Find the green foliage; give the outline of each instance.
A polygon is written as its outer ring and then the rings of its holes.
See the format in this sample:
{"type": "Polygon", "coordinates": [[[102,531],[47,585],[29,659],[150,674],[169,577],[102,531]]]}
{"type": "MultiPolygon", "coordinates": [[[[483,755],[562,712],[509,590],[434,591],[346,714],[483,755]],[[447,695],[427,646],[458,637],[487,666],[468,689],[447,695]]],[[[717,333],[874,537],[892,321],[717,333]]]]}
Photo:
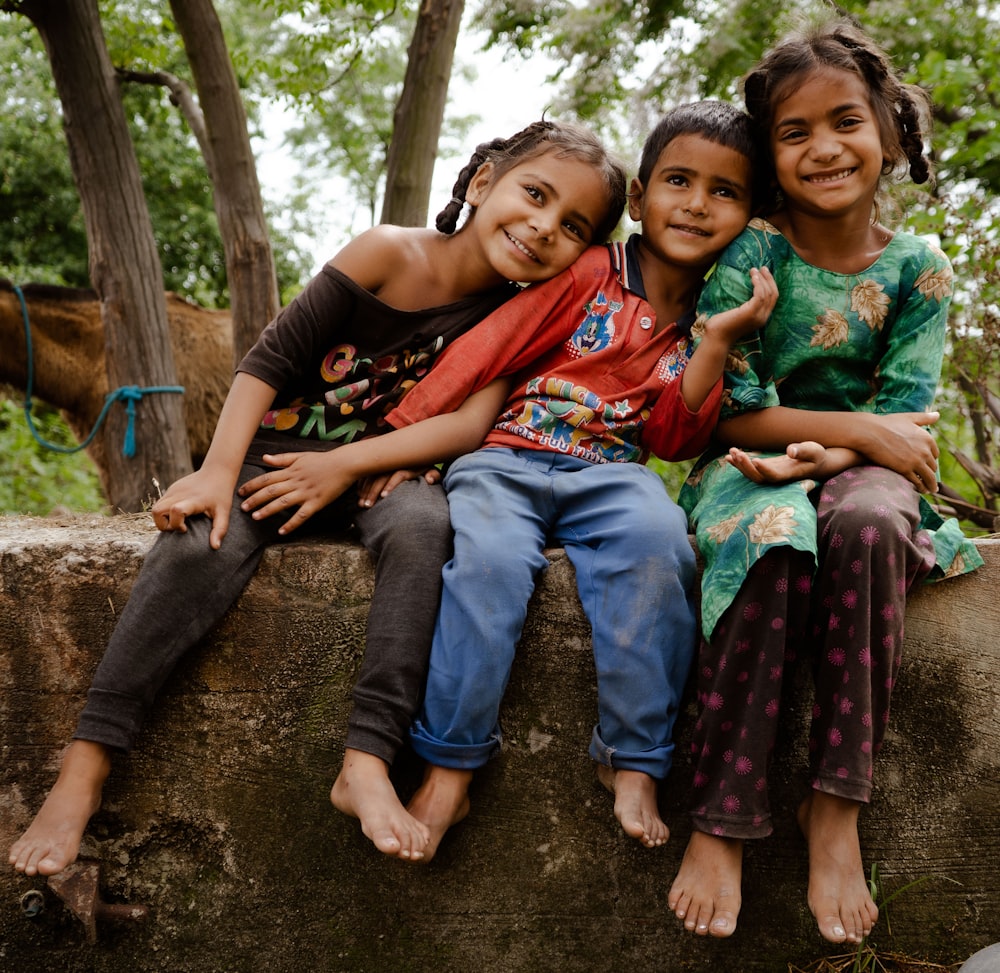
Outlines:
{"type": "MultiPolygon", "coordinates": [[[[0,480],[0,513],[13,514],[48,515],[58,508],[78,512],[97,512],[104,509],[105,501],[93,464],[83,452],[64,454],[51,451],[40,445],[31,433],[21,405],[10,399],[0,399],[0,452],[4,457],[5,474],[0,480]]],[[[35,406],[32,417],[39,434],[48,441],[64,447],[75,447],[75,441],[56,412],[44,406],[35,406]]]]}
{"type": "MultiPolygon", "coordinates": [[[[6,230],[0,237],[0,274],[20,282],[35,281],[90,287],[85,225],[68,158],[60,107],[41,40],[26,18],[0,14],[0,63],[5,64],[0,99],[0,223],[6,230]]],[[[139,165],[164,277],[164,287],[212,308],[229,306],[224,251],[213,206],[212,188],[197,144],[165,88],[133,82],[122,83],[122,96],[139,165]]],[[[102,21],[114,65],[139,72],[167,71],[191,83],[181,41],[172,26],[167,5],[116,2],[102,4],[102,21]]],[[[271,234],[280,284],[293,292],[300,289],[308,273],[310,260],[295,251],[287,234],[271,234]]],[[[239,37],[257,36],[266,28],[247,14],[248,32],[239,37]]],[[[245,98],[252,118],[255,98],[245,98]]]]}
{"type": "Polygon", "coordinates": [[[15,280],[40,280],[72,286],[89,286],[86,236],[79,201],[71,174],[62,131],[62,118],[47,59],[36,33],[24,18],[1,17],[0,62],[7,66],[0,92],[0,227],[0,273],[15,280]]]}
{"type": "Polygon", "coordinates": [[[669,463],[661,460],[656,457],[651,457],[648,462],[649,468],[658,474],[663,481],[668,494],[672,499],[676,499],[692,465],[692,462],[676,463],[669,463]]]}

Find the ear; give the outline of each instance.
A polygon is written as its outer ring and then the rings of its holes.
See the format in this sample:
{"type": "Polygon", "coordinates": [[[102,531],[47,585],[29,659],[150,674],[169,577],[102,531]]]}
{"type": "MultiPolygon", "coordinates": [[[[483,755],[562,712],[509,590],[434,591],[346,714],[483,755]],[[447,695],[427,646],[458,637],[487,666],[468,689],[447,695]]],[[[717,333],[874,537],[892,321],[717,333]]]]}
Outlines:
{"type": "Polygon", "coordinates": [[[641,206],[644,189],[638,178],[632,178],[627,199],[629,217],[635,222],[639,222],[641,218],[641,206]]]}
{"type": "Polygon", "coordinates": [[[475,207],[484,199],[493,183],[494,179],[494,163],[485,161],[478,169],[470,182],[466,192],[466,202],[475,207]]]}

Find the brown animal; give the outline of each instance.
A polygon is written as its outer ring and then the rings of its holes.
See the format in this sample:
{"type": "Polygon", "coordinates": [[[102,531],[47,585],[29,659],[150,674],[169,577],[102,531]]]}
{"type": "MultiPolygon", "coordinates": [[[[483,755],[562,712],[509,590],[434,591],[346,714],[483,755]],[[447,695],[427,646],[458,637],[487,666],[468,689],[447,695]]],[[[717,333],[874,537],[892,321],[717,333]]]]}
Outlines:
{"type": "MultiPolygon", "coordinates": [[[[94,291],[35,284],[22,285],[31,331],[33,366],[32,396],[59,409],[79,442],[88,436],[104,405],[109,389],[105,365],[105,342],[99,302],[94,291]]],[[[184,412],[193,463],[197,468],[206,452],[233,375],[231,321],[229,311],[205,309],[168,291],[166,297],[171,343],[179,384],[184,386],[184,412]]],[[[10,282],[0,278],[0,381],[26,391],[28,372],[22,308],[10,282]]],[[[96,437],[87,449],[106,488],[107,478],[100,437],[96,437]]]]}

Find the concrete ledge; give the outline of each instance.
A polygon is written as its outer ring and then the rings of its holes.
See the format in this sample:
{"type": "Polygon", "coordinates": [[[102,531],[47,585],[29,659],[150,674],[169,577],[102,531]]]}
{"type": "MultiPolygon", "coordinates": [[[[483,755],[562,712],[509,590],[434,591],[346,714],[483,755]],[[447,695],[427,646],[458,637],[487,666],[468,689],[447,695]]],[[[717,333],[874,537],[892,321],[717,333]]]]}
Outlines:
{"type": "MultiPolygon", "coordinates": [[[[777,833],[747,851],[741,926],[731,941],[706,941],[686,935],[666,908],[666,895],[687,839],[687,712],[679,728],[678,765],[663,790],[662,807],[674,834],[667,848],[649,852],[622,835],[586,754],[595,708],[593,662],[571,568],[562,551],[550,551],[551,568],[535,597],[504,710],[506,749],[476,780],[472,811],[428,866],[408,866],[377,855],[355,824],[330,809],[327,792],[340,760],[351,686],[361,653],[372,572],[363,549],[343,539],[272,547],[237,607],[172,678],[135,754],[119,761],[86,841],[101,862],[104,899],[147,904],[152,916],[142,925],[101,923],[96,946],[42,881],[0,870],[0,970],[212,973],[308,971],[484,973],[602,971],[773,973],[845,951],[820,940],[805,902],[806,854],[792,818],[802,792],[807,695],[800,685],[774,771],[777,833]],[[23,916],[18,900],[28,889],[42,890],[48,907],[36,918],[23,916]]],[[[951,964],[1000,939],[1000,597],[1000,538],[979,541],[987,566],[978,573],[921,590],[911,598],[904,662],[874,802],[862,818],[866,859],[877,864],[889,892],[923,879],[893,902],[872,939],[881,949],[951,964]]],[[[106,639],[155,532],[143,516],[61,521],[0,517],[0,846],[5,849],[31,818],[49,786],[106,639]]],[[[398,770],[401,788],[412,787],[420,768],[405,759],[398,770]]]]}

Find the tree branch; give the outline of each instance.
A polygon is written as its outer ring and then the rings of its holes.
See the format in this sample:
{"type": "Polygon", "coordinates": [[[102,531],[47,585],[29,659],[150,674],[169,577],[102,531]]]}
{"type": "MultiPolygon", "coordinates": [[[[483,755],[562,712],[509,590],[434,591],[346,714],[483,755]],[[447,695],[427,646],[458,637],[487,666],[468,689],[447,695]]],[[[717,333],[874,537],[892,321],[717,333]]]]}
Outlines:
{"type": "Polygon", "coordinates": [[[214,181],[214,161],[208,137],[203,113],[189,86],[181,79],[167,71],[143,72],[120,68],[116,68],[116,74],[122,81],[161,86],[167,88],[170,93],[171,103],[178,107],[193,133],[210,174],[214,181]]]}

